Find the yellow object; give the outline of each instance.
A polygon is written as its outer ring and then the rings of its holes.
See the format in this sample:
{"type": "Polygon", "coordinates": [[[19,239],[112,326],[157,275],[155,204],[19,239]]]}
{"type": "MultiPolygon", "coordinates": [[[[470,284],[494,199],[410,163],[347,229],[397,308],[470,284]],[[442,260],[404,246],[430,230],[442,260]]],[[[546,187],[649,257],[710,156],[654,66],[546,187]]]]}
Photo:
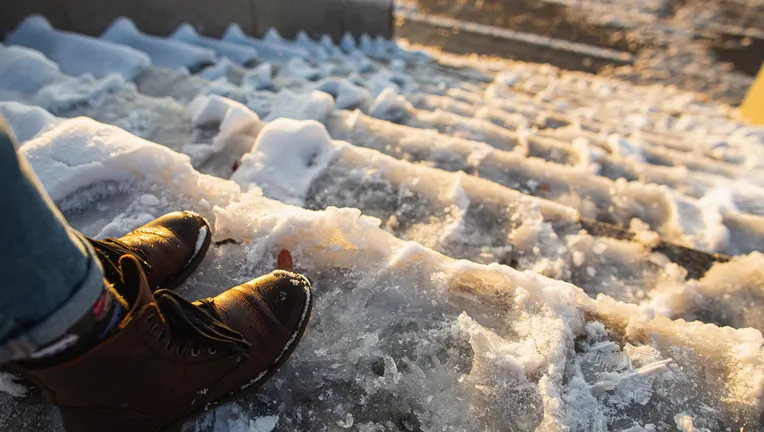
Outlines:
{"type": "Polygon", "coordinates": [[[755,124],[764,125],[764,66],[763,64],[757,76],[757,77],[748,92],[741,106],[741,115],[747,120],[755,124]]]}

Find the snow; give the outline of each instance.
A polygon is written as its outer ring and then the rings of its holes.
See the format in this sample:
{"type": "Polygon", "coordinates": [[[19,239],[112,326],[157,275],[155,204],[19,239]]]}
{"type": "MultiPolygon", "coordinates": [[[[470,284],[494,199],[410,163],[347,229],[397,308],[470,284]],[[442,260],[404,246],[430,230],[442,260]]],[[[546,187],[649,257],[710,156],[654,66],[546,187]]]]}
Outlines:
{"type": "Polygon", "coordinates": [[[336,150],[325,128],[320,123],[313,121],[302,122],[283,118],[269,123],[261,132],[250,152],[243,156],[240,168],[232,175],[231,179],[245,188],[249,185],[258,185],[267,183],[269,185],[264,191],[267,195],[288,202],[293,202],[299,205],[314,177],[320,173],[330,162],[336,150]],[[279,179],[272,182],[264,182],[265,179],[279,179]]]}
{"type": "MultiPolygon", "coordinates": [[[[181,204],[212,219],[217,239],[230,238],[243,243],[224,247],[225,255],[211,258],[185,292],[188,296],[211,295],[210,286],[224,287],[273,263],[271,252],[286,246],[315,283],[317,297],[316,318],[286,371],[262,389],[266,398],[288,408],[278,416],[283,427],[312,429],[324,423],[347,422],[351,413],[355,425],[369,425],[396,416],[425,428],[495,428],[510,420],[516,428],[590,424],[611,409],[642,425],[641,410],[628,410],[634,404],[652,407],[660,402],[670,412],[699,416],[696,401],[716,410],[707,421],[741,425],[758,416],[756,402],[764,391],[760,332],[669,320],[645,310],[604,297],[593,300],[577,288],[530,272],[519,272],[503,266],[454,261],[414,243],[404,243],[379,229],[376,221],[348,208],[311,212],[240,192],[232,182],[201,175],[192,169],[187,158],[113,128],[84,119],[72,119],[21,147],[53,197],[66,209],[83,208],[115,199],[86,192],[102,182],[133,180],[137,191],[150,190],[169,200],[168,207],[181,204]],[[628,386],[636,370],[649,376],[653,395],[693,385],[696,398],[684,403],[679,397],[659,402],[645,393],[632,401],[604,383],[628,386]],[[632,344],[623,353],[635,366],[621,370],[620,363],[602,363],[595,354],[611,333],[632,344]],[[656,359],[642,365],[629,351],[650,348],[656,359]],[[582,354],[565,349],[578,336],[584,338],[582,354]],[[301,402],[307,396],[329,409],[314,410],[301,402]],[[357,383],[352,391],[340,391],[350,377],[357,383]],[[407,405],[398,403],[392,394],[407,394],[407,405]],[[716,361],[729,366],[727,374],[712,366],[716,361]],[[570,379],[563,379],[563,369],[578,370],[570,379]],[[585,327],[597,323],[603,331],[593,332],[585,327]],[[645,331],[653,335],[647,342],[639,336],[645,331]],[[592,369],[590,364],[602,365],[605,370],[592,369]],[[720,383],[707,388],[703,382],[720,383]],[[583,401],[591,405],[578,410],[583,401]]],[[[330,141],[320,124],[278,119],[254,147],[265,156],[292,142],[310,142],[320,152],[330,141]]],[[[131,229],[144,211],[140,200],[122,209],[123,230],[131,229]]],[[[70,219],[86,233],[99,225],[85,224],[87,212],[67,210],[70,219]]],[[[463,195],[452,183],[453,197],[463,195]]]]}
{"type": "Polygon", "coordinates": [[[0,102],[0,115],[7,123],[11,125],[14,134],[18,142],[22,143],[27,141],[39,134],[56,125],[60,120],[45,110],[39,107],[33,107],[15,102],[0,102]]]}
{"type": "Polygon", "coordinates": [[[183,24],[170,36],[169,40],[181,41],[190,44],[210,49],[217,53],[218,56],[226,58],[235,64],[244,65],[256,61],[258,57],[255,49],[251,47],[247,47],[199,35],[191,25],[187,24],[183,24]]]}
{"type": "Polygon", "coordinates": [[[49,60],[38,51],[15,46],[0,46],[0,75],[3,79],[0,83],[0,100],[12,100],[15,94],[33,93],[60,76],[59,68],[55,63],[49,60]]]}
{"type": "Polygon", "coordinates": [[[294,57],[285,63],[280,71],[279,76],[283,78],[289,78],[301,80],[313,80],[319,77],[319,73],[317,69],[313,67],[306,61],[300,57],[294,57]]]}
{"type": "Polygon", "coordinates": [[[310,54],[308,51],[296,46],[283,43],[266,40],[260,40],[249,37],[243,31],[237,24],[231,24],[227,29],[222,38],[223,41],[250,46],[256,50],[258,54],[258,59],[271,62],[282,61],[295,57],[299,57],[305,59],[310,59],[310,54]]]}
{"type": "MultiPolygon", "coordinates": [[[[67,219],[87,236],[119,236],[166,212],[183,209],[205,216],[212,226],[213,248],[180,293],[191,299],[211,296],[273,269],[277,253],[286,247],[314,287],[315,310],[306,335],[285,367],[254,394],[195,419],[187,427],[201,431],[360,429],[375,430],[756,430],[764,407],[764,303],[761,299],[764,225],[755,204],[762,198],[762,131],[737,121],[732,108],[666,87],[649,88],[540,66],[501,62],[499,76],[475,59],[459,66],[440,67],[447,55],[418,55],[392,42],[365,37],[357,44],[345,37],[341,47],[303,35],[291,42],[270,31],[264,39],[251,38],[232,25],[221,43],[207,39],[173,43],[213,49],[220,58],[203,71],[152,67],[133,77],[74,74],[30,49],[0,46],[0,84],[0,112],[24,143],[20,148],[67,219]],[[710,257],[709,268],[694,277],[664,249],[666,239],[692,247],[735,254],[728,262],[710,257]],[[232,46],[258,52],[258,68],[243,67],[223,52],[232,46]],[[616,235],[593,234],[584,223],[587,217],[623,227],[616,235]]],[[[37,399],[0,394],[2,429],[59,431],[60,419],[37,399]]],[[[24,390],[0,375],[0,388],[16,395],[24,390]]],[[[140,39],[148,52],[170,40],[140,39]]],[[[124,20],[112,26],[138,38],[124,20]]],[[[66,43],[68,34],[53,32],[66,43]]]]}
{"type": "Polygon", "coordinates": [[[216,59],[215,51],[166,38],[156,37],[142,33],[129,18],[119,18],[101,35],[100,39],[131,47],[145,53],[149,56],[153,66],[174,69],[185,68],[191,70],[196,70],[202,65],[215,63],[216,59]]]}
{"type": "Polygon", "coordinates": [[[268,88],[272,82],[273,70],[271,63],[264,63],[246,72],[242,77],[242,83],[251,86],[253,89],[258,90],[268,88]]]}
{"type": "Polygon", "coordinates": [[[323,123],[335,108],[335,101],[330,95],[324,92],[316,91],[311,91],[308,93],[297,93],[287,89],[282,89],[273,100],[270,113],[267,120],[271,120],[284,117],[299,120],[315,120],[323,123]]]}
{"type": "Polygon", "coordinates": [[[326,78],[316,85],[315,90],[322,91],[332,95],[335,101],[335,107],[338,109],[345,109],[352,110],[357,108],[362,109],[367,109],[371,104],[371,95],[368,90],[352,83],[348,79],[326,78]]]}
{"type": "Polygon", "coordinates": [[[35,15],[27,18],[6,36],[5,43],[9,45],[20,45],[40,51],[47,57],[59,65],[62,71],[67,74],[77,76],[84,74],[91,74],[97,78],[101,78],[113,74],[117,74],[129,80],[135,78],[149,66],[150,60],[146,54],[122,45],[77,34],[55,30],[45,18],[35,15]]]}
{"type": "Polygon", "coordinates": [[[386,88],[375,98],[373,103],[369,110],[369,114],[373,117],[394,122],[400,121],[407,117],[410,109],[410,105],[403,96],[399,95],[393,88],[386,88]]]}
{"type": "Polygon", "coordinates": [[[16,382],[20,378],[14,375],[4,372],[0,372],[0,391],[8,394],[14,397],[21,397],[26,396],[28,389],[22,385],[16,382]]]}

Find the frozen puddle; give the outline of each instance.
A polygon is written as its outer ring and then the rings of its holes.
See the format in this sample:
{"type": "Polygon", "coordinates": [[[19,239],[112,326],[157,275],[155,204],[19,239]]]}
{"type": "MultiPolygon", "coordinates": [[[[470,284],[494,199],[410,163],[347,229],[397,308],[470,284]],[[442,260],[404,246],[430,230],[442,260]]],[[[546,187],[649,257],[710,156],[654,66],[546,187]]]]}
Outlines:
{"type": "MultiPolygon", "coordinates": [[[[191,299],[211,295],[274,268],[277,250],[289,248],[299,268],[315,283],[316,305],[309,332],[286,367],[256,395],[206,415],[188,428],[209,431],[236,424],[269,426],[275,421],[274,430],[536,430],[674,430],[677,418],[691,421],[697,430],[754,429],[759,424],[764,387],[762,337],[758,331],[668,320],[647,309],[601,297],[595,301],[576,287],[529,272],[519,272],[504,266],[455,261],[417,244],[404,242],[377,228],[380,221],[350,209],[313,212],[263,198],[254,191],[243,193],[234,182],[198,174],[184,156],[84,118],[67,121],[21,147],[53,197],[76,227],[89,235],[119,235],[151,218],[181,207],[208,216],[214,227],[214,240],[234,240],[213,248],[195,276],[181,290],[191,299]],[[87,145],[98,136],[99,146],[87,145]]],[[[33,398],[19,399],[2,395],[2,422],[11,429],[59,430],[54,413],[33,398]]]]}

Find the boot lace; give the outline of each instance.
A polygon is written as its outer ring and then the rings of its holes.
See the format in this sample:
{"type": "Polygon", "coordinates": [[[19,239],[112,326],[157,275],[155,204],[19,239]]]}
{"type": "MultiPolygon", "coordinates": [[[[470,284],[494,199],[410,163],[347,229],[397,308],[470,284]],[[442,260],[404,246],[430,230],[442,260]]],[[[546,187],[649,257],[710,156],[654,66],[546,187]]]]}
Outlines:
{"type": "MultiPolygon", "coordinates": [[[[162,289],[153,293],[159,308],[178,343],[177,352],[181,353],[191,344],[192,355],[198,355],[203,344],[207,347],[209,352],[212,356],[219,350],[245,355],[251,345],[240,333],[230,328],[217,317],[211,302],[203,300],[195,303],[190,302],[171,290],[162,289]]],[[[167,343],[166,347],[169,351],[172,340],[167,343]]],[[[160,333],[159,339],[164,335],[160,333]]]]}
{"type": "Polygon", "coordinates": [[[107,273],[107,279],[112,280],[120,274],[118,263],[120,258],[125,254],[129,254],[137,258],[141,263],[147,275],[151,274],[151,266],[144,252],[139,249],[130,247],[116,239],[108,238],[102,240],[88,239],[99,257],[104,269],[107,273]]]}

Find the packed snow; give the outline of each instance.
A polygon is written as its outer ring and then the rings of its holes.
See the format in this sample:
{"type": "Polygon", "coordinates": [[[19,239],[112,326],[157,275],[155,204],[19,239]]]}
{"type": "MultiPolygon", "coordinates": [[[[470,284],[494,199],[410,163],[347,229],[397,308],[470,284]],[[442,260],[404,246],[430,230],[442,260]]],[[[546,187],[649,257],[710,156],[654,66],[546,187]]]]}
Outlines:
{"type": "MultiPolygon", "coordinates": [[[[313,280],[316,302],[309,330],[287,365],[254,395],[214,410],[185,426],[187,431],[392,430],[564,430],[579,431],[758,430],[764,410],[764,298],[760,294],[764,278],[764,209],[761,205],[764,131],[741,122],[732,107],[667,87],[638,87],[620,81],[530,64],[482,62],[414,51],[390,40],[345,37],[339,46],[302,35],[292,42],[271,31],[264,39],[250,38],[233,25],[220,41],[203,37],[184,25],[169,40],[145,35],[126,19],[117,20],[100,39],[57,31],[38,18],[30,18],[0,46],[0,112],[23,144],[20,149],[72,226],[93,237],[118,236],[166,212],[186,208],[210,220],[214,245],[197,272],[179,291],[190,299],[211,296],[274,268],[278,250],[291,250],[297,269],[313,280]],[[88,61],[75,66],[65,50],[97,47],[88,61]],[[138,53],[115,64],[105,61],[124,52],[138,53]],[[177,46],[175,58],[155,59],[177,46]]],[[[20,379],[0,373],[0,425],[7,430],[61,431],[57,413],[20,379]]]]}

